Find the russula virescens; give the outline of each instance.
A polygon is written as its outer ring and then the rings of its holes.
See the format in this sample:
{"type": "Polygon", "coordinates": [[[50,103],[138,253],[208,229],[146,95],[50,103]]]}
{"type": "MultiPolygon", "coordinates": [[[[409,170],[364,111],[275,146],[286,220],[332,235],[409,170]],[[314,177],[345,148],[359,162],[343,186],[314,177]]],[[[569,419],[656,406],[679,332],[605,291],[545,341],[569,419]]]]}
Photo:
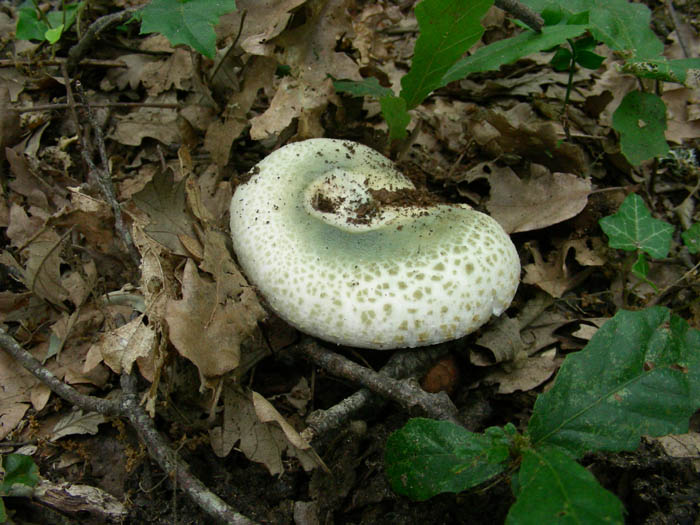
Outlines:
{"type": "Polygon", "coordinates": [[[415,189],[412,183],[378,152],[357,143],[331,139],[312,139],[283,146],[252,168],[249,179],[236,188],[230,207],[232,241],[241,267],[268,302],[274,312],[301,331],[335,343],[364,348],[385,349],[423,346],[457,338],[480,328],[493,314],[498,315],[508,307],[518,287],[521,262],[509,237],[495,220],[464,205],[405,206],[383,202],[376,196],[415,189]]]}

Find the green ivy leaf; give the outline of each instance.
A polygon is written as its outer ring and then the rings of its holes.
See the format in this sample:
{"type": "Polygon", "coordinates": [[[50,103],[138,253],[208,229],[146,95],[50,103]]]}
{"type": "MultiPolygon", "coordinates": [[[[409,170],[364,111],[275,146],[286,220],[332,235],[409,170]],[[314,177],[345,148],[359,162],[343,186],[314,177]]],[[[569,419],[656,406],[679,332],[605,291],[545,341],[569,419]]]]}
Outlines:
{"type": "Polygon", "coordinates": [[[640,250],[645,252],[654,258],[662,258],[668,255],[673,231],[673,227],[664,221],[653,218],[639,195],[630,193],[625,199],[616,214],[600,219],[599,224],[609,238],[609,247],[629,251],[640,250]]]}
{"type": "Polygon", "coordinates": [[[163,34],[173,46],[180,44],[188,45],[203,55],[214,59],[216,52],[216,36],[213,28],[218,22],[220,16],[235,10],[236,6],[235,0],[153,0],[135,15],[141,21],[141,34],[156,32],[163,34]]]}
{"type": "Polygon", "coordinates": [[[689,417],[700,407],[700,331],[689,328],[686,321],[660,306],[641,311],[620,311],[600,328],[582,351],[567,356],[551,389],[538,397],[527,429],[533,446],[554,445],[578,455],[594,450],[620,451],[636,449],[642,435],[656,436],[687,433],[689,417]]]}
{"type": "Polygon", "coordinates": [[[479,49],[470,56],[458,61],[446,72],[441,81],[440,85],[446,85],[451,82],[464,78],[471,73],[495,70],[502,65],[510,63],[524,56],[551,48],[571,38],[578,36],[586,31],[586,26],[580,25],[545,26],[540,34],[533,31],[525,31],[514,37],[492,43],[479,49]]]}
{"type": "Polygon", "coordinates": [[[621,151],[632,165],[637,165],[646,160],[654,157],[667,155],[669,150],[664,133],[666,129],[666,107],[663,101],[655,94],[632,91],[626,95],[614,113],[612,121],[613,128],[620,134],[621,151]]]}
{"type": "Polygon", "coordinates": [[[400,79],[402,88],[400,96],[406,101],[406,109],[412,109],[421,103],[433,90],[444,85],[441,79],[446,72],[462,55],[468,49],[481,38],[484,28],[479,21],[493,4],[493,0],[423,0],[415,7],[415,14],[421,31],[416,42],[410,72],[400,79]]]}
{"type": "Polygon", "coordinates": [[[681,234],[684,243],[688,248],[689,252],[693,254],[700,252],[700,223],[694,223],[690,228],[681,234]]]}
{"type": "Polygon", "coordinates": [[[622,524],[624,507],[614,494],[604,489],[590,472],[559,449],[552,447],[544,447],[539,450],[525,449],[518,477],[517,500],[511,508],[506,519],[506,525],[535,525],[559,523],[574,523],[582,525],[622,524]]]}
{"type": "Polygon", "coordinates": [[[411,420],[402,428],[392,434],[387,441],[385,457],[386,474],[394,491],[417,500],[422,501],[442,492],[460,492],[476,485],[503,471],[509,456],[509,437],[512,433],[512,428],[503,429],[498,427],[488,428],[485,434],[476,434],[449,422],[419,418],[411,420]]]}
{"type": "Polygon", "coordinates": [[[389,88],[380,85],[379,80],[375,77],[369,77],[361,81],[343,80],[334,80],[333,83],[336,92],[342,92],[347,93],[355,97],[372,96],[380,98],[393,95],[393,91],[389,88]]]}
{"type": "Polygon", "coordinates": [[[39,480],[38,475],[38,468],[30,456],[19,454],[8,454],[2,458],[2,465],[5,472],[4,477],[0,483],[0,496],[8,494],[11,488],[14,484],[20,484],[32,487],[36,486],[39,480]]]}

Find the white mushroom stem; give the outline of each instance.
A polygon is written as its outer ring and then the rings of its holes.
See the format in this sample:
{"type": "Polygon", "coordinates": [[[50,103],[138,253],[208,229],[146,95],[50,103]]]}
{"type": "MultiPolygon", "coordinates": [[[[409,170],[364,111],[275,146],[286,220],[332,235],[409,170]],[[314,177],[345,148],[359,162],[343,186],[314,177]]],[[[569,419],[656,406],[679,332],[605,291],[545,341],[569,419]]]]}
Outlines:
{"type": "Polygon", "coordinates": [[[392,163],[374,150],[352,142],[328,139],[314,139],[287,145],[272,153],[251,170],[252,177],[236,189],[231,204],[231,231],[235,251],[241,267],[280,317],[304,332],[332,342],[359,347],[383,349],[429,345],[466,335],[508,308],[519,284],[520,260],[511,240],[495,220],[464,205],[388,206],[377,202],[371,193],[384,189],[390,192],[414,188],[412,183],[394,168],[392,163]]]}

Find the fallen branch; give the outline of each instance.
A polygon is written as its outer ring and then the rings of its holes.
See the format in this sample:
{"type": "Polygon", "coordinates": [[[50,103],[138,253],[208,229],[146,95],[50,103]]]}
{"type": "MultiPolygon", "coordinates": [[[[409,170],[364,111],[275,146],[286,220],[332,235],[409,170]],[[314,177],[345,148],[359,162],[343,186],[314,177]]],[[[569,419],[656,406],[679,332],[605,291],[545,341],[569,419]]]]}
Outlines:
{"type": "Polygon", "coordinates": [[[99,168],[92,159],[91,154],[92,149],[87,142],[86,134],[79,132],[81,128],[76,109],[76,105],[71,86],[71,80],[68,74],[67,64],[63,63],[62,70],[65,82],[68,104],[81,141],[81,155],[89,170],[89,174],[98,186],[103,196],[111,207],[115,218],[115,227],[135,264],[140,266],[140,257],[134,243],[130,232],[124,223],[121,206],[117,200],[116,194],[109,170],[109,163],[103,135],[85,95],[79,82],[75,82],[83,99],[86,110],[88,122],[93,130],[97,150],[100,160],[99,168]]]}
{"type": "Polygon", "coordinates": [[[460,424],[457,418],[458,411],[446,393],[431,394],[422,390],[415,380],[411,379],[397,380],[357,364],[342,356],[324,348],[311,340],[306,340],[295,347],[293,351],[336,376],[344,378],[362,385],[371,391],[398,403],[410,412],[418,412],[423,415],[440,420],[445,420],[460,424]]]}
{"type": "MultiPolygon", "coordinates": [[[[305,439],[310,442],[326,434],[330,431],[341,427],[347,424],[360,413],[380,408],[389,401],[367,388],[363,388],[327,410],[316,410],[306,418],[307,427],[302,434],[305,439]]],[[[410,350],[398,351],[392,354],[385,366],[379,371],[380,375],[395,379],[403,379],[420,375],[426,371],[438,358],[448,352],[450,345],[437,345],[428,349],[424,349],[418,352],[410,350]]]]}
{"type": "Polygon", "coordinates": [[[28,352],[21,347],[13,337],[0,328],[0,348],[9,354],[24,367],[61,398],[86,411],[95,411],[107,416],[116,416],[128,420],[149,452],[152,458],[157,462],[161,469],[175,478],[178,486],[211,517],[222,523],[237,525],[256,525],[256,522],[237,512],[210,490],[190,472],[188,465],[180,459],[168,440],[157,431],[152,420],[139,403],[139,396],[136,390],[136,378],[134,374],[121,376],[121,384],[123,392],[117,400],[107,400],[82,394],[56,377],[28,352]]]}

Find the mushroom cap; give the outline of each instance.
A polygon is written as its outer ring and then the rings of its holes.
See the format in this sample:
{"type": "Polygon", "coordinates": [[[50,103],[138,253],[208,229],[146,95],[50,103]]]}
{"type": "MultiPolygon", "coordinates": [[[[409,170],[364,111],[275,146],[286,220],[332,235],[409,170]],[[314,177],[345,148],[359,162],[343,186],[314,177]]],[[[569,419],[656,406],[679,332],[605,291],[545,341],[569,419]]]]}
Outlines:
{"type": "Polygon", "coordinates": [[[312,139],[287,145],[267,156],[251,170],[251,177],[235,189],[230,208],[232,243],[241,267],[267,301],[272,310],[301,331],[335,343],[364,348],[385,349],[424,346],[461,337],[483,325],[493,315],[500,315],[509,305],[517,289],[520,273],[519,257],[509,237],[495,220],[464,205],[436,205],[428,207],[381,206],[374,209],[373,190],[395,191],[415,187],[388,159],[370,148],[347,140],[312,139]],[[360,209],[373,213],[359,215],[360,209]]]}

